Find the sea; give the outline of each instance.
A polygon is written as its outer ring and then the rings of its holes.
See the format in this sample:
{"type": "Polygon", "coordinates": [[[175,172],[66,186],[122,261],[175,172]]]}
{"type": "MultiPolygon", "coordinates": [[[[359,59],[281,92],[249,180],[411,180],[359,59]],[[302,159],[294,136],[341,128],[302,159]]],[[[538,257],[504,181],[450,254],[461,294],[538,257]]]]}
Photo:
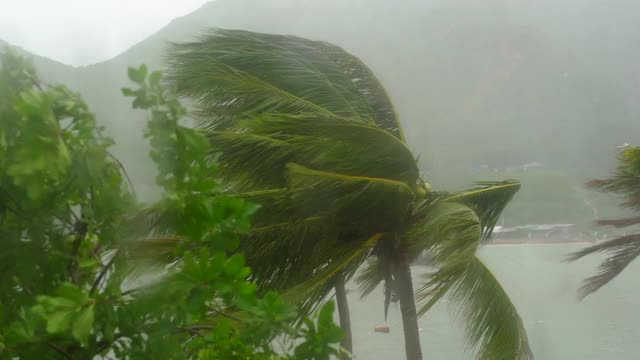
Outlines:
{"type": "MultiPolygon", "coordinates": [[[[586,244],[542,244],[486,245],[479,250],[479,256],[492,271],[509,294],[524,322],[535,358],[541,360],[640,360],[640,258],[615,279],[596,293],[581,301],[577,299],[576,291],[584,278],[594,274],[602,256],[594,256],[572,263],[565,263],[564,258],[568,253],[583,248],[586,244]]],[[[382,288],[376,289],[368,298],[360,299],[355,283],[347,284],[354,342],[354,358],[358,360],[387,360],[404,359],[404,343],[399,305],[392,305],[386,323],[384,317],[382,288]],[[377,333],[372,330],[376,326],[385,324],[390,327],[390,333],[377,333]]],[[[419,319],[420,335],[424,360],[474,360],[473,351],[466,346],[462,323],[448,307],[446,301],[442,301],[428,313],[419,319]]],[[[414,287],[421,283],[420,274],[428,270],[422,266],[413,266],[414,287]]]]}

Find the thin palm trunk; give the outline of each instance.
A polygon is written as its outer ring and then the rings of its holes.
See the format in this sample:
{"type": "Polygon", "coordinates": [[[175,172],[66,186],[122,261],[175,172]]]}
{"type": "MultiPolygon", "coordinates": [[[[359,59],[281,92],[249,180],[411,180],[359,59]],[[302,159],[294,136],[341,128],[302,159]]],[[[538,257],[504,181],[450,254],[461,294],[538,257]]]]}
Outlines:
{"type": "Polygon", "coordinates": [[[419,336],[419,330],[418,326],[411,272],[406,256],[402,255],[396,270],[396,274],[397,288],[403,324],[406,356],[407,360],[423,360],[419,336]]]}
{"type": "Polygon", "coordinates": [[[341,328],[344,335],[341,341],[341,347],[345,349],[349,353],[341,353],[340,360],[346,360],[351,359],[352,349],[352,341],[351,326],[349,310],[347,296],[346,297],[345,281],[343,276],[338,276],[335,283],[336,299],[341,328]]]}

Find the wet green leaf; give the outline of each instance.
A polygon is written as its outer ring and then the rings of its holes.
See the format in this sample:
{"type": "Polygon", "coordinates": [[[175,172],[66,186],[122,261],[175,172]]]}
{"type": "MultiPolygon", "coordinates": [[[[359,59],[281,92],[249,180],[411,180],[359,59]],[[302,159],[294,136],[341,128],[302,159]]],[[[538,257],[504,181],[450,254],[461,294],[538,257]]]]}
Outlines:
{"type": "Polygon", "coordinates": [[[79,341],[80,343],[85,344],[91,332],[94,322],[94,305],[92,304],[81,310],[79,314],[74,319],[72,327],[72,333],[73,337],[79,341]]]}

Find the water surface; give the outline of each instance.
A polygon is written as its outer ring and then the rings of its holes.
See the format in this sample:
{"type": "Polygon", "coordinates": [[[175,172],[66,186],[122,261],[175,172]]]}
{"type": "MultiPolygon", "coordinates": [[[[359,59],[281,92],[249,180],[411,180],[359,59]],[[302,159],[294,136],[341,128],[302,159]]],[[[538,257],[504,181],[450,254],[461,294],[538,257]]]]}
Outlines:
{"type": "MultiPolygon", "coordinates": [[[[582,279],[594,273],[600,258],[594,256],[572,264],[563,262],[563,255],[585,246],[576,244],[551,244],[547,245],[508,245],[488,246],[480,249],[480,256],[500,280],[510,295],[524,321],[536,360],[640,360],[640,313],[637,306],[640,302],[640,287],[637,279],[640,272],[640,261],[632,264],[611,283],[581,302],[577,301],[576,292],[582,279]]],[[[349,293],[355,358],[359,360],[373,360],[404,359],[404,346],[399,307],[392,304],[387,323],[391,329],[390,334],[374,333],[373,327],[384,323],[382,288],[376,289],[370,297],[360,301],[355,284],[351,283],[347,287],[354,290],[349,293]]],[[[473,360],[473,355],[465,350],[463,331],[460,323],[447,308],[446,303],[441,303],[419,320],[424,358],[431,360],[473,360]]],[[[425,271],[424,267],[417,266],[412,269],[414,276],[414,285],[420,285],[419,274],[425,271]]]]}

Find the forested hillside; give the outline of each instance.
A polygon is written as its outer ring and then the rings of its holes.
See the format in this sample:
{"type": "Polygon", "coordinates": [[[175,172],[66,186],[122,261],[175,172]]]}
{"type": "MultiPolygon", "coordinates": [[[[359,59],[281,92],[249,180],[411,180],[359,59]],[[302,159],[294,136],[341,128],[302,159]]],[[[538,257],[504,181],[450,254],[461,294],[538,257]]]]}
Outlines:
{"type": "MultiPolygon", "coordinates": [[[[640,73],[631,55],[640,52],[640,44],[633,43],[635,22],[628,9],[618,11],[613,0],[605,13],[598,1],[568,1],[556,6],[554,14],[542,13],[543,6],[535,4],[515,6],[508,1],[495,0],[478,5],[471,0],[431,1],[406,0],[399,2],[376,0],[219,0],[207,4],[192,14],[176,19],[160,31],[111,60],[89,66],[74,68],[39,57],[33,60],[45,80],[65,83],[82,94],[110,134],[118,140],[117,155],[122,158],[143,197],[152,197],[153,172],[142,136],[142,114],[130,110],[119,91],[127,82],[124,69],[144,63],[159,69],[163,63],[163,52],[168,41],[187,41],[211,26],[297,35],[339,44],[368,63],[388,88],[404,124],[408,141],[414,152],[420,154],[421,169],[437,183],[447,184],[450,178],[466,173],[476,179],[483,174],[466,171],[479,165],[487,169],[502,169],[536,161],[543,164],[545,173],[554,173],[545,186],[534,185],[533,194],[556,186],[555,178],[577,179],[567,188],[567,213],[574,214],[556,222],[573,221],[575,214],[592,214],[574,190],[590,177],[606,174],[616,145],[635,140],[628,137],[640,133],[639,106],[635,99],[636,81],[620,74],[640,73]],[[606,49],[598,48],[596,44],[608,44],[606,49]],[[616,21],[616,32],[610,25],[616,21]]],[[[513,172],[513,177],[522,180],[526,190],[528,174],[513,172]]],[[[533,223],[547,220],[531,218],[533,223]]],[[[544,208],[531,213],[544,213],[544,208]]]]}

